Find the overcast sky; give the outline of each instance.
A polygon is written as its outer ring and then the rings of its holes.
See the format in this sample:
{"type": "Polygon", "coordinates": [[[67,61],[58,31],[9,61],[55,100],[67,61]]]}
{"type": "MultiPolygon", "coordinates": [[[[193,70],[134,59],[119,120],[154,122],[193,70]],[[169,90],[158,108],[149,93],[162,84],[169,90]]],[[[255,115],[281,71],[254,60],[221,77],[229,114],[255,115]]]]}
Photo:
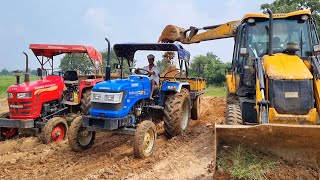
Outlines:
{"type": "MultiPolygon", "coordinates": [[[[149,43],[156,42],[163,28],[168,24],[172,24],[187,28],[192,25],[193,26],[200,27],[224,23],[233,20],[241,19],[244,13],[261,12],[260,5],[264,3],[271,3],[273,0],[225,0],[221,1],[205,0],[116,0],[92,0],[88,1],[72,0],[56,0],[52,1],[38,0],[11,0],[2,2],[0,8],[0,70],[6,68],[10,70],[21,69],[25,67],[24,57],[21,51],[27,51],[32,58],[31,67],[34,70],[38,64],[28,47],[30,43],[82,44],[95,46],[98,50],[102,50],[107,47],[103,37],[108,37],[112,43],[141,42],[149,43]]],[[[224,61],[231,61],[233,45],[233,39],[219,40],[184,46],[190,52],[192,56],[203,54],[209,51],[214,53],[224,61]]]]}

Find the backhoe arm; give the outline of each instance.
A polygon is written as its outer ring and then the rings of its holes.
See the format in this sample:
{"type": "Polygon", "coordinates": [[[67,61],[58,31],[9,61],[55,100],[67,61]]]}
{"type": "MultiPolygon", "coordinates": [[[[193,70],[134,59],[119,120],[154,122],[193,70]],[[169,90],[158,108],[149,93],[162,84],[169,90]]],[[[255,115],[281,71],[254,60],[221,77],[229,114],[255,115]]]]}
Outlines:
{"type": "Polygon", "coordinates": [[[192,26],[188,29],[186,30],[183,28],[172,25],[167,25],[162,32],[158,42],[166,43],[178,41],[184,44],[200,43],[198,42],[225,38],[234,37],[236,28],[237,28],[240,22],[241,21],[232,21],[227,23],[219,25],[209,26],[201,28],[192,27],[192,26]],[[199,30],[205,30],[205,32],[199,32],[199,30]]]}

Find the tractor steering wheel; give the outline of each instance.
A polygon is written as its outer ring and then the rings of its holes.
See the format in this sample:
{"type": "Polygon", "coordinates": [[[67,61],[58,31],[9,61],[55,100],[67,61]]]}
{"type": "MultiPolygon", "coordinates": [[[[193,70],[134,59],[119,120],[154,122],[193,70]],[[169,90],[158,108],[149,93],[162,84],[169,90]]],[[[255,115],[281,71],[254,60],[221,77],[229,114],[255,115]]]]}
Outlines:
{"type": "Polygon", "coordinates": [[[135,71],[136,74],[145,75],[151,76],[151,72],[148,70],[141,68],[137,68],[135,71]]]}

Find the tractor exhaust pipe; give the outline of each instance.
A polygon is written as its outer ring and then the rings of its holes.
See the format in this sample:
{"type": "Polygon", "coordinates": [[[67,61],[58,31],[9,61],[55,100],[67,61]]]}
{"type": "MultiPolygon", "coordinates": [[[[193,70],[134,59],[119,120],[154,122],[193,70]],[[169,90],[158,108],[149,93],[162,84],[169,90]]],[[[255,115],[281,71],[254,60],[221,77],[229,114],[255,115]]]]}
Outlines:
{"type": "Polygon", "coordinates": [[[272,11],[268,8],[266,10],[269,15],[269,53],[268,51],[269,56],[272,56],[273,54],[273,15],[272,11]]]}
{"type": "Polygon", "coordinates": [[[106,38],[104,39],[107,41],[108,45],[107,51],[106,62],[106,71],[105,78],[106,82],[108,80],[110,80],[111,71],[110,62],[110,41],[106,38]]]}
{"type": "Polygon", "coordinates": [[[25,74],[25,78],[24,82],[29,82],[30,81],[30,77],[28,65],[28,56],[26,52],[23,52],[23,53],[26,57],[26,67],[25,74]]]}

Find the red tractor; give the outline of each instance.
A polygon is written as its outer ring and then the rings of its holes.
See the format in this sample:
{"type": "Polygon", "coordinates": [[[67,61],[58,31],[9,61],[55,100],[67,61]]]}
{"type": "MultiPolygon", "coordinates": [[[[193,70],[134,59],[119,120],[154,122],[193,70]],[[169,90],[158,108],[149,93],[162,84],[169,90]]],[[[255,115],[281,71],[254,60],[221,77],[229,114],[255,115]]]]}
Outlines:
{"type": "Polygon", "coordinates": [[[38,44],[31,44],[30,48],[35,55],[41,66],[38,70],[38,76],[40,76],[40,80],[29,82],[28,63],[28,55],[24,53],[26,57],[26,65],[25,82],[20,84],[20,78],[21,74],[16,74],[17,83],[7,88],[9,112],[0,113],[0,140],[9,139],[20,133],[23,134],[35,134],[40,133],[39,138],[44,143],[57,142],[65,138],[68,126],[66,120],[62,117],[71,110],[76,109],[81,110],[81,113],[88,114],[91,104],[90,100],[91,88],[97,83],[103,81],[102,72],[98,76],[97,64],[102,64],[102,58],[101,53],[94,48],[89,46],[75,45],[38,44]],[[87,54],[93,65],[92,74],[80,75],[76,70],[72,70],[63,72],[55,72],[53,67],[54,63],[53,57],[64,53],[73,54],[87,54]],[[45,64],[52,69],[46,71],[46,76],[42,77],[45,64]]]}

